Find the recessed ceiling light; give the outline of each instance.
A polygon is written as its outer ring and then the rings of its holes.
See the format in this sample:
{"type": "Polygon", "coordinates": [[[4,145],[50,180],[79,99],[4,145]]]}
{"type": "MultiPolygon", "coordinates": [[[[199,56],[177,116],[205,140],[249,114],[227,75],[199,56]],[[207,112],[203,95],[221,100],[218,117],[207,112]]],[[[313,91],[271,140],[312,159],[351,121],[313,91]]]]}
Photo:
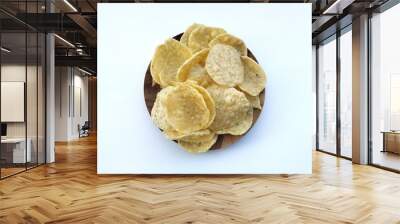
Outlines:
{"type": "Polygon", "coordinates": [[[75,48],[75,45],[74,45],[70,42],[60,36],[56,34],[53,35],[63,42],[73,48],[75,48]]]}
{"type": "Polygon", "coordinates": [[[3,51],[7,53],[10,53],[12,51],[4,47],[1,47],[1,49],[0,47],[1,51],[3,51]]]}
{"type": "Polygon", "coordinates": [[[74,12],[78,12],[78,11],[68,0],[64,0],[64,3],[68,5],[74,12]]]}
{"type": "Polygon", "coordinates": [[[89,72],[85,70],[78,67],[78,71],[79,70],[84,73],[90,76],[92,76],[92,73],[89,72]]]}

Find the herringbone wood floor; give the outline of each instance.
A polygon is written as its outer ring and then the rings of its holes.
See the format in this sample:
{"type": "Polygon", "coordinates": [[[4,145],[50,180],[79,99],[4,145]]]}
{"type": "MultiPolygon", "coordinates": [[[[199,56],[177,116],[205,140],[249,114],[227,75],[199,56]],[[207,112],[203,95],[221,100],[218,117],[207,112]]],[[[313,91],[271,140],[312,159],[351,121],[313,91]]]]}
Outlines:
{"type": "Polygon", "coordinates": [[[375,168],[366,166],[353,165],[348,161],[324,154],[315,152],[313,175],[209,176],[96,176],[96,141],[95,136],[78,141],[57,145],[57,163],[40,167],[7,179],[0,181],[0,223],[172,223],[374,223],[400,223],[400,175],[375,168]]]}

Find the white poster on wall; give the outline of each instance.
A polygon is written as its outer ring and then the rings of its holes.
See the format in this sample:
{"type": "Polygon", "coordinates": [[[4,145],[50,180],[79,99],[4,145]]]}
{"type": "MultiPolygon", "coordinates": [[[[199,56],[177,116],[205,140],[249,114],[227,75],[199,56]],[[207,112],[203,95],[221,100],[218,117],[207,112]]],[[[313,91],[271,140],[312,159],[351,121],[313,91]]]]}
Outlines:
{"type": "Polygon", "coordinates": [[[312,114],[311,4],[149,4],[98,4],[98,167],[98,174],[243,174],[312,173],[312,114]],[[162,132],[153,124],[144,99],[144,80],[147,69],[157,46],[163,43],[169,37],[173,37],[183,32],[193,23],[198,23],[222,28],[245,41],[246,45],[256,57],[258,62],[267,74],[268,80],[265,92],[264,106],[258,119],[250,130],[238,141],[223,149],[211,150],[205,153],[193,154],[184,150],[174,142],[165,138],[162,132]]]}
{"type": "Polygon", "coordinates": [[[24,111],[25,93],[25,82],[6,82],[2,81],[1,84],[1,122],[24,122],[24,117],[25,109],[24,111]]]}

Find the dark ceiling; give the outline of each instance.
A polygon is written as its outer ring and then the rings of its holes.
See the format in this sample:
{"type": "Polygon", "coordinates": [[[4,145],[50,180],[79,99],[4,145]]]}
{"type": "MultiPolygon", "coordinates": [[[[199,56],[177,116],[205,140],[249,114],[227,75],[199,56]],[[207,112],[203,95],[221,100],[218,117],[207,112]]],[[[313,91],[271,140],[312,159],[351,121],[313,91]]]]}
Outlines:
{"type": "Polygon", "coordinates": [[[60,38],[56,38],[56,65],[86,66],[88,68],[95,71],[96,67],[97,29],[97,3],[122,3],[155,2],[159,3],[176,2],[252,2],[258,3],[260,2],[279,3],[312,3],[313,44],[317,43],[335,33],[337,28],[351,24],[352,17],[366,11],[377,7],[388,0],[264,0],[242,1],[178,1],[122,0],[12,0],[0,0],[0,17],[1,31],[4,33],[15,33],[13,34],[6,34],[5,37],[10,39],[6,41],[14,41],[13,47],[17,48],[19,42],[23,41],[18,36],[18,32],[25,31],[28,27],[30,31],[49,32],[55,32],[60,38]],[[66,40],[69,44],[62,40],[66,40]]]}

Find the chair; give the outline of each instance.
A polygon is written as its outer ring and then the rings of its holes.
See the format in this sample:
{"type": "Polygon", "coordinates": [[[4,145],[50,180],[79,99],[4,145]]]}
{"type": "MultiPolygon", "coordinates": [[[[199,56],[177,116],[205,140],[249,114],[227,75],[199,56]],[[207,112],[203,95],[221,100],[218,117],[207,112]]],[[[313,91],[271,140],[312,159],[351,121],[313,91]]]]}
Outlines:
{"type": "Polygon", "coordinates": [[[80,125],[78,125],[79,134],[79,138],[83,137],[87,137],[89,135],[89,131],[90,127],[89,121],[85,121],[85,122],[80,128],[80,125]]]}

